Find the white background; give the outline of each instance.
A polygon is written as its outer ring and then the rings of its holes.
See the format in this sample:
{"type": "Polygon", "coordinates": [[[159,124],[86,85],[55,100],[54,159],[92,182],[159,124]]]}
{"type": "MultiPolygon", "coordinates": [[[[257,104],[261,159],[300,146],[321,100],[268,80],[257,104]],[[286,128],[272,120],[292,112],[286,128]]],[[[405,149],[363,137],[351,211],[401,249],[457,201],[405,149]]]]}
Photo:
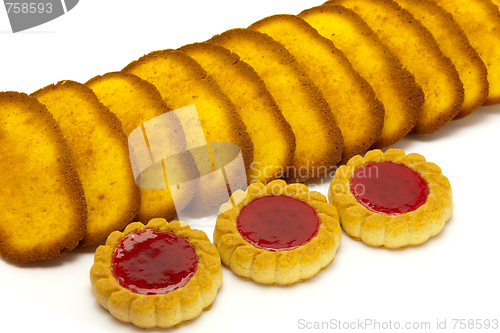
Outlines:
{"type": "MultiPolygon", "coordinates": [[[[338,321],[350,323],[352,332],[357,322],[376,321],[382,326],[429,323],[434,330],[439,320],[451,332],[455,319],[500,320],[498,255],[500,251],[499,190],[500,183],[498,149],[500,134],[500,106],[482,107],[469,117],[450,123],[434,134],[426,137],[408,137],[393,146],[408,152],[417,152],[439,165],[452,184],[454,196],[454,213],[442,233],[421,246],[398,250],[373,248],[352,240],[344,235],[335,259],[328,268],[309,281],[289,287],[270,287],[242,280],[224,268],[224,281],[212,308],[190,323],[179,328],[179,332],[190,331],[246,332],[303,331],[315,322],[330,322],[329,331],[338,331],[338,321]]],[[[12,35],[5,10],[0,9],[0,91],[12,90],[30,93],[49,84],[68,79],[83,82],[94,76],[121,69],[130,62],[153,50],[179,47],[189,43],[203,41],[230,28],[244,27],[268,15],[285,13],[294,14],[323,2],[316,1],[183,1],[143,0],[139,1],[86,0],[62,17],[24,32],[12,35]]],[[[132,325],[118,322],[95,302],[89,280],[89,271],[93,261],[94,246],[77,249],[63,258],[20,265],[0,258],[0,308],[2,331],[17,332],[144,332],[132,325]]],[[[308,182],[311,188],[326,194],[330,176],[308,182]]],[[[215,215],[197,224],[212,239],[215,215]]],[[[364,331],[372,331],[375,325],[364,326],[364,331]]],[[[166,331],[151,328],[148,332],[166,331]]]]}

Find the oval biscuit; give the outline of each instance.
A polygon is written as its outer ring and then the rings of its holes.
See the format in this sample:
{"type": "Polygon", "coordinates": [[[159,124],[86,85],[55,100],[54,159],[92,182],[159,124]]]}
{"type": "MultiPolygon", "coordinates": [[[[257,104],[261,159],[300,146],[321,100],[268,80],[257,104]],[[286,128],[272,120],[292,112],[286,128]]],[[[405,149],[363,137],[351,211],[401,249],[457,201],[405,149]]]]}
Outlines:
{"type": "Polygon", "coordinates": [[[133,176],[126,137],[123,132],[121,124],[117,117],[113,114],[101,103],[91,89],[84,85],[73,81],[61,81],[56,84],[52,84],[35,92],[31,95],[44,104],[57,121],[68,144],[74,162],[75,168],[82,182],[87,203],[87,228],[86,235],[80,244],[87,245],[96,244],[104,241],[111,232],[122,229],[134,219],[140,204],[140,193],[133,176]]]}
{"type": "Polygon", "coordinates": [[[211,38],[208,42],[224,47],[235,53],[244,61],[254,68],[264,82],[280,108],[285,118],[290,124],[295,135],[296,143],[296,148],[293,161],[283,176],[287,181],[303,181],[324,174],[340,161],[343,147],[343,138],[327,103],[319,90],[300,68],[297,62],[284,46],[265,34],[248,29],[233,29],[211,38]]]}
{"type": "Polygon", "coordinates": [[[251,24],[248,29],[259,31],[268,35],[283,45],[297,61],[303,71],[318,87],[330,107],[336,122],[342,133],[344,144],[341,163],[346,163],[352,156],[364,153],[376,140],[380,136],[384,121],[384,107],[376,97],[371,85],[357,73],[342,51],[335,47],[331,41],[323,37],[312,27],[302,19],[293,15],[273,15],[251,24]]]}
{"type": "Polygon", "coordinates": [[[405,68],[411,72],[424,92],[425,100],[418,116],[416,124],[411,133],[418,135],[427,135],[433,133],[450,121],[456,116],[463,101],[464,95],[463,85],[456,69],[448,57],[444,56],[431,33],[407,11],[391,0],[329,0],[324,5],[341,5],[354,11],[361,17],[398,58],[405,68]]]}
{"type": "Polygon", "coordinates": [[[329,39],[342,51],[358,73],[369,82],[373,88],[378,99],[383,103],[385,112],[382,132],[371,148],[380,148],[389,146],[397,142],[405,136],[413,129],[424,100],[422,89],[416,84],[414,76],[402,66],[398,59],[359,16],[353,11],[342,6],[335,6],[319,6],[301,12],[298,16],[302,18],[318,31],[321,35],[329,39]]]}
{"type": "MultiPolygon", "coordinates": [[[[167,49],[169,50],[154,51],[127,65],[122,71],[126,73],[132,73],[155,85],[168,107],[175,110],[187,106],[195,104],[207,144],[210,148],[210,142],[228,142],[237,144],[240,148],[247,171],[253,160],[253,145],[246,130],[245,126],[237,113],[233,104],[219,86],[196,61],[184,52],[167,49]]],[[[218,182],[217,178],[206,177],[204,182],[198,182],[198,189],[193,199],[194,203],[187,206],[184,211],[196,214],[203,212],[220,205],[219,198],[227,194],[226,190],[212,184],[218,182]]],[[[208,174],[200,169],[200,174],[208,174]]]]}
{"type": "Polygon", "coordinates": [[[87,209],[82,185],[74,167],[70,152],[59,127],[53,117],[39,101],[22,93],[12,92],[0,92],[0,166],[0,254],[6,258],[18,262],[26,262],[59,257],[76,247],[85,234],[87,209]]]}
{"type": "Polygon", "coordinates": [[[240,59],[237,55],[222,47],[207,42],[187,45],[179,49],[194,58],[220,86],[234,104],[240,116],[246,127],[254,147],[254,160],[247,173],[248,183],[259,181],[265,183],[273,180],[282,175],[287,166],[291,164],[295,149],[295,139],[292,129],[283,116],[280,109],[267,89],[265,84],[252,67],[240,59]]]}
{"type": "Polygon", "coordinates": [[[458,119],[463,118],[470,114],[483,104],[488,96],[489,86],[487,78],[487,71],[486,67],[476,51],[471,45],[464,32],[454,19],[452,15],[436,4],[431,1],[423,0],[394,0],[401,6],[407,10],[427,28],[435,38],[444,55],[450,58],[450,59],[455,66],[464,85],[464,101],[458,113],[454,119],[458,119]]]}
{"type": "MultiPolygon", "coordinates": [[[[124,134],[128,137],[133,130],[139,127],[143,127],[144,123],[169,111],[160,94],[154,85],[134,75],[121,72],[112,72],[104,75],[95,77],[86,83],[96,94],[100,101],[114,113],[122,123],[124,134]]],[[[164,189],[158,189],[140,188],[141,204],[135,219],[142,222],[146,222],[154,218],[163,218],[170,220],[177,216],[177,209],[182,210],[190,201],[194,192],[193,186],[182,186],[178,191],[178,200],[174,201],[167,181],[164,189]]],[[[170,131],[169,139],[176,143],[182,143],[186,146],[185,139],[182,132],[174,132],[182,127],[178,126],[174,128],[164,128],[163,131],[170,131]]],[[[179,167],[175,169],[183,173],[190,172],[189,168],[179,167]]]]}
{"type": "Polygon", "coordinates": [[[489,90],[488,97],[484,104],[487,105],[492,105],[500,103],[500,49],[498,46],[500,43],[500,9],[491,0],[431,0],[453,15],[453,17],[463,30],[472,45],[480,56],[487,68],[488,74],[489,90]]]}

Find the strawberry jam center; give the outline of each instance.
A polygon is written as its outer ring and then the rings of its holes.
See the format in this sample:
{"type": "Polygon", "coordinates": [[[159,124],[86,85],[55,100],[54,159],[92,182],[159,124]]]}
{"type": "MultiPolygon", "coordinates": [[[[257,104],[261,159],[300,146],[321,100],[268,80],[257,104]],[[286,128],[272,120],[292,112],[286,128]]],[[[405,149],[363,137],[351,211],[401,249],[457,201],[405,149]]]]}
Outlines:
{"type": "Polygon", "coordinates": [[[263,249],[271,251],[276,251],[291,250],[307,243],[315,236],[319,228],[320,220],[315,210],[305,202],[291,197],[283,196],[265,196],[252,201],[242,209],[237,219],[237,227],[239,232],[243,237],[247,241],[254,246],[263,249]]]}
{"type": "Polygon", "coordinates": [[[192,245],[184,238],[173,233],[151,229],[129,233],[117,246],[112,257],[112,268],[113,274],[120,285],[135,293],[150,295],[164,294],[184,286],[194,275],[198,265],[198,258],[192,245]]]}
{"type": "Polygon", "coordinates": [[[359,202],[367,208],[375,212],[390,215],[397,215],[407,213],[415,210],[426,202],[429,191],[427,183],[417,172],[412,169],[401,164],[390,162],[372,162],[357,168],[354,175],[351,180],[351,191],[359,202]]]}

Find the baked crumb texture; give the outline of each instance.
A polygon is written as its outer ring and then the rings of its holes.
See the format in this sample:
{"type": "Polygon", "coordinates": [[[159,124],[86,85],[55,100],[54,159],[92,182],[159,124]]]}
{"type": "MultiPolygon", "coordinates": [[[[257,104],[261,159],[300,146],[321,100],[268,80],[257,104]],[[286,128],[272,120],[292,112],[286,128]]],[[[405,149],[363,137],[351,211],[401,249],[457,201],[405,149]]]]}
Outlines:
{"type": "Polygon", "coordinates": [[[427,135],[436,131],[454,118],[458,113],[464,98],[464,90],[457,71],[449,58],[444,55],[431,33],[407,11],[391,0],[329,0],[323,5],[341,5],[352,10],[359,15],[397,57],[401,62],[415,77],[416,81],[421,87],[424,93],[425,99],[414,127],[411,133],[418,135],[427,135]]]}
{"type": "Polygon", "coordinates": [[[405,248],[409,246],[422,244],[430,238],[440,233],[452,214],[452,191],[449,181],[442,173],[440,167],[433,163],[427,162],[423,156],[415,153],[407,154],[399,149],[390,149],[383,153],[379,150],[372,150],[366,153],[364,157],[358,156],[353,157],[348,163],[337,170],[328,190],[328,198],[330,203],[337,208],[343,230],[350,237],[371,246],[387,248],[405,248]],[[414,170],[427,182],[429,192],[426,202],[415,210],[410,212],[398,215],[391,215],[381,214],[368,209],[357,201],[351,191],[350,182],[357,168],[371,162],[382,162],[387,161],[402,164],[414,170]]]}
{"type": "Polygon", "coordinates": [[[341,164],[345,163],[353,156],[366,151],[376,140],[380,136],[384,122],[384,106],[376,97],[375,93],[369,83],[356,71],[343,53],[329,40],[321,35],[310,25],[302,19],[294,15],[272,15],[252,24],[248,28],[267,34],[285,47],[296,60],[300,68],[316,85],[330,107],[335,120],[341,131],[344,141],[341,164]],[[352,126],[353,122],[359,126],[352,126]]]}
{"type": "Polygon", "coordinates": [[[140,206],[140,192],[134,180],[129,154],[127,139],[123,132],[120,120],[102,104],[90,88],[78,82],[66,80],[44,87],[30,95],[44,104],[57,122],[64,138],[68,145],[76,171],[82,183],[87,204],[87,231],[80,245],[90,245],[102,243],[112,231],[122,229],[134,219],[140,206]]]}
{"type": "MultiPolygon", "coordinates": [[[[245,165],[245,170],[249,169],[254,159],[253,144],[248,134],[246,127],[237,111],[235,106],[217,83],[200,64],[187,54],[178,50],[166,49],[168,50],[154,51],[132,62],[125,67],[122,72],[136,75],[156,86],[167,106],[174,110],[195,104],[206,142],[210,145],[211,142],[230,142],[239,146],[245,165]]],[[[191,202],[184,208],[184,212],[188,212],[192,214],[200,214],[220,205],[220,201],[216,200],[222,195],[226,195],[224,188],[214,196],[215,189],[219,189],[216,177],[204,177],[199,180],[197,190],[191,202]]],[[[191,132],[196,126],[191,128],[183,127],[185,135],[188,140],[193,135],[198,136],[191,132]]]]}
{"type": "Polygon", "coordinates": [[[134,222],[128,225],[123,232],[115,231],[108,238],[105,245],[99,246],[95,252],[94,263],[90,271],[90,280],[94,290],[94,294],[98,303],[111,313],[119,321],[130,323],[142,328],[163,327],[163,328],[176,327],[193,320],[203,312],[210,309],[222,282],[222,274],[219,253],[203,231],[192,229],[183,221],[173,221],[169,223],[164,219],[157,218],[151,220],[145,225],[139,222],[134,222]],[[114,250],[119,242],[129,233],[144,230],[148,228],[164,231],[168,231],[185,238],[194,248],[199,261],[195,274],[184,287],[175,290],[162,295],[147,295],[134,293],[119,285],[111,271],[111,262],[114,250]]]}
{"type": "Polygon", "coordinates": [[[251,66],[240,60],[239,56],[222,47],[207,42],[190,44],[182,47],[179,50],[189,55],[199,63],[224,91],[232,102],[246,127],[254,148],[253,154],[254,158],[252,164],[247,172],[247,179],[249,183],[257,181],[268,182],[281,177],[288,166],[291,165],[295,150],[295,136],[290,125],[285,119],[274,99],[267,89],[265,83],[251,66]]]}
{"type": "Polygon", "coordinates": [[[0,254],[10,260],[22,263],[36,260],[49,259],[62,256],[77,246],[85,235],[87,210],[83,187],[73,164],[70,151],[54,118],[39,101],[23,93],[13,92],[0,92],[0,116],[2,120],[0,124],[0,183],[2,187],[0,199],[0,254]]]}
{"type": "Polygon", "coordinates": [[[428,29],[432,33],[444,55],[450,58],[457,70],[460,78],[464,86],[464,99],[463,103],[454,119],[460,119],[465,117],[470,114],[485,102],[488,96],[489,86],[487,78],[487,69],[484,63],[479,56],[476,50],[472,47],[463,30],[457,23],[451,14],[435,3],[429,0],[395,0],[399,5],[408,11],[428,29]]]}
{"type": "Polygon", "coordinates": [[[500,10],[498,6],[498,0],[493,1],[489,0],[431,0],[450,13],[463,30],[468,39],[483,61],[487,68],[489,87],[489,93],[484,105],[492,105],[500,103],[500,48],[491,46],[500,44],[500,35],[498,32],[500,28],[500,10]]]}
{"type": "MultiPolygon", "coordinates": [[[[244,184],[258,181],[265,184],[277,179],[293,182],[303,182],[325,174],[370,149],[390,147],[407,135],[427,135],[435,132],[452,120],[466,117],[481,106],[500,103],[500,50],[500,0],[330,0],[294,15],[273,15],[257,20],[247,28],[226,30],[207,40],[173,49],[153,51],[132,62],[120,71],[98,76],[83,84],[68,80],[52,84],[31,94],[45,110],[31,100],[14,98],[14,92],[4,92],[0,104],[4,125],[16,123],[24,112],[36,111],[35,120],[0,132],[2,184],[16,180],[0,193],[1,212],[0,252],[7,258],[21,262],[52,258],[62,255],[77,245],[100,244],[113,230],[121,230],[132,221],[146,222],[153,218],[179,219],[179,213],[197,215],[219,207],[229,196],[221,170],[212,163],[219,144],[229,143],[240,148],[246,174],[235,171],[226,176],[244,184]],[[177,131],[167,131],[153,120],[194,105],[199,119],[177,131]],[[134,158],[147,164],[154,154],[148,138],[165,138],[161,147],[175,147],[178,154],[154,163],[134,180],[134,158]],[[41,160],[55,170],[39,172],[37,153],[51,149],[59,151],[60,160],[51,155],[41,160]],[[59,240],[52,246],[27,240],[43,239],[47,233],[67,235],[69,240],[59,240]],[[133,151],[127,144],[127,135],[136,133],[146,149],[133,151]],[[53,174],[67,186],[60,191],[50,189],[45,177],[53,174]],[[51,200],[56,192],[69,195],[73,203],[51,200]],[[70,220],[75,234],[69,236],[65,224],[57,221],[70,220]],[[40,133],[34,127],[42,118],[47,118],[40,133]],[[23,239],[26,223],[36,224],[23,239]],[[16,185],[18,177],[25,174],[31,178],[16,185]],[[56,125],[43,114],[49,112],[56,125]],[[86,228],[85,237],[81,237],[81,226],[86,228]]],[[[409,241],[409,245],[423,241],[423,236],[409,241]]]]}
{"type": "Polygon", "coordinates": [[[310,179],[328,171],[341,160],[344,140],[327,102],[314,82],[301,69],[296,60],[284,46],[266,34],[249,29],[231,29],[219,35],[213,36],[208,42],[227,48],[255,69],[262,79],[281,110],[284,117],[290,125],[295,136],[296,144],[293,160],[283,178],[291,182],[310,179]]]}
{"type": "MultiPolygon", "coordinates": [[[[356,72],[366,79],[375,92],[377,98],[384,106],[384,115],[382,132],[373,144],[371,148],[381,148],[392,145],[408,134],[414,127],[424,99],[423,91],[415,81],[415,77],[403,66],[399,60],[380,39],[374,31],[363,21],[361,17],[351,10],[342,6],[316,6],[302,12],[297,16],[303,19],[314,28],[324,37],[330,40],[346,57],[356,72]]],[[[349,131],[353,131],[352,120],[345,113],[342,108],[336,111],[346,118],[342,123],[341,128],[347,127],[349,131]]],[[[344,160],[346,163],[349,159],[355,154],[344,160]]],[[[356,109],[351,111],[357,113],[356,109]]],[[[363,123],[363,119],[358,121],[363,123]]],[[[365,116],[366,119],[372,119],[365,116]]]]}
{"type": "Polygon", "coordinates": [[[233,193],[230,201],[222,206],[218,215],[213,238],[221,257],[222,264],[242,278],[269,285],[290,285],[310,279],[323,269],[333,260],[341,239],[341,230],[336,209],[328,203],[325,196],[318,192],[309,190],[305,185],[297,183],[288,185],[282,180],[276,180],[265,185],[259,182],[251,184],[245,192],[241,191],[233,193]],[[315,210],[321,220],[317,234],[306,244],[291,250],[277,251],[273,252],[253,246],[244,239],[237,229],[237,219],[239,214],[244,207],[255,199],[273,195],[279,195],[288,196],[305,202],[315,210]],[[240,202],[234,206],[234,202],[240,202]]]}
{"type": "MultiPolygon", "coordinates": [[[[153,119],[171,111],[154,85],[134,75],[121,72],[111,72],[103,75],[94,77],[85,84],[92,89],[102,103],[107,107],[118,117],[122,124],[124,133],[128,138],[131,133],[153,119]]],[[[153,218],[163,218],[170,220],[176,218],[177,214],[176,208],[180,210],[186,206],[193,196],[194,189],[187,186],[180,189],[177,194],[178,199],[175,205],[167,180],[163,189],[155,189],[140,187],[141,204],[134,221],[146,222],[153,218]]],[[[183,131],[178,131],[178,127],[172,128],[165,126],[157,126],[163,131],[168,132],[168,136],[164,136],[164,145],[179,145],[186,149],[186,139],[183,131]]],[[[179,177],[192,178],[198,175],[190,175],[191,168],[181,167],[189,163],[180,163],[176,171],[183,174],[179,177]]],[[[178,159],[187,158],[182,155],[178,155],[178,159]]],[[[171,157],[168,163],[175,163],[171,157]]],[[[151,125],[147,129],[151,131],[151,125]]],[[[177,176],[168,175],[174,178],[177,176]]]]}

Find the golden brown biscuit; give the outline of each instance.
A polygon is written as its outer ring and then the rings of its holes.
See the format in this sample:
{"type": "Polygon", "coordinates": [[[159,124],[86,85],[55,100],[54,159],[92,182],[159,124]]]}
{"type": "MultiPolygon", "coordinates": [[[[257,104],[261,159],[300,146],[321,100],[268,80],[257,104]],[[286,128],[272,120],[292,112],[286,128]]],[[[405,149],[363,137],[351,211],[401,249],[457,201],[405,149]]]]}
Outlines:
{"type": "MultiPolygon", "coordinates": [[[[145,132],[143,124],[152,119],[170,111],[166,105],[157,89],[150,83],[134,75],[120,72],[112,72],[89,80],[86,85],[92,89],[102,103],[114,113],[122,123],[124,133],[128,137],[135,128],[142,127],[145,132]]],[[[171,220],[177,216],[176,208],[182,210],[190,201],[194,192],[193,187],[180,185],[178,193],[179,201],[174,202],[167,181],[164,189],[158,189],[140,188],[141,204],[135,220],[146,222],[155,217],[159,217],[171,220]]],[[[186,146],[184,135],[182,131],[175,132],[174,130],[182,129],[180,125],[174,129],[164,128],[160,130],[170,131],[169,138],[173,144],[179,144],[186,146]]],[[[190,172],[190,168],[183,168],[181,164],[176,170],[182,173],[190,172]]],[[[192,178],[198,174],[188,175],[183,177],[192,178]]]]}
{"type": "Polygon", "coordinates": [[[408,12],[391,0],[329,0],[324,5],[341,5],[351,9],[360,16],[399,59],[403,65],[415,76],[416,81],[424,91],[425,100],[412,133],[418,135],[427,135],[436,131],[454,118],[458,112],[464,97],[463,86],[456,69],[449,59],[443,55],[437,43],[429,31],[408,12]]]}
{"type": "Polygon", "coordinates": [[[132,73],[155,85],[170,109],[175,109],[194,104],[196,105],[200,119],[207,141],[218,142],[232,142],[240,146],[247,167],[253,161],[253,148],[245,127],[235,110],[234,106],[216,83],[196,61],[183,52],[175,50],[163,50],[152,52],[129,64],[122,71],[126,73],[132,73]]]}
{"type": "Polygon", "coordinates": [[[134,75],[120,72],[111,72],[101,76],[97,76],[84,83],[92,89],[99,99],[99,101],[109,108],[118,118],[122,124],[123,131],[127,137],[135,129],[147,121],[160,115],[170,111],[164,102],[155,86],[145,81],[134,75]]]}
{"type": "Polygon", "coordinates": [[[234,193],[230,201],[221,206],[222,212],[218,215],[213,238],[221,257],[222,263],[240,277],[264,284],[275,285],[288,285],[308,280],[326,267],[333,260],[341,239],[341,231],[337,213],[334,207],[327,203],[325,196],[316,191],[310,191],[305,185],[296,183],[288,185],[282,180],[276,180],[264,185],[259,182],[251,184],[245,192],[241,191],[234,193]],[[233,205],[235,201],[240,203],[233,205]]]}
{"type": "Polygon", "coordinates": [[[137,222],[129,224],[123,232],[116,231],[109,236],[105,245],[100,246],[95,252],[94,263],[90,271],[90,280],[98,303],[111,313],[116,319],[142,328],[161,327],[177,327],[198,317],[202,312],[210,309],[222,282],[222,274],[219,254],[204,232],[189,227],[186,222],[178,221],[168,222],[163,219],[152,219],[147,225],[137,222]],[[153,270],[159,266],[160,270],[153,270]]]}
{"type": "Polygon", "coordinates": [[[376,97],[375,93],[369,83],[359,75],[341,51],[335,47],[333,43],[319,34],[316,30],[299,17],[292,15],[274,15],[263,19],[250,25],[249,29],[259,31],[268,35],[286,47],[286,48],[297,61],[304,73],[317,85],[331,109],[337,124],[341,130],[344,142],[341,164],[346,163],[352,156],[363,153],[372,145],[381,134],[384,121],[384,107],[376,97]]]}
{"type": "Polygon", "coordinates": [[[266,183],[279,177],[291,162],[295,151],[295,139],[292,129],[283,116],[279,108],[262,80],[251,66],[241,60],[237,55],[222,47],[207,42],[187,45],[179,49],[195,59],[219,85],[236,107],[237,111],[246,127],[254,148],[254,160],[247,173],[248,183],[258,181],[266,183]]]}
{"type": "Polygon", "coordinates": [[[337,209],[344,232],[353,239],[360,240],[368,245],[389,248],[404,248],[408,246],[421,244],[440,233],[451,216],[452,212],[452,192],[450,184],[437,165],[426,161],[424,157],[414,153],[406,155],[401,149],[390,149],[383,153],[379,150],[373,150],[366,153],[364,157],[358,156],[353,157],[348,163],[337,170],[328,190],[329,202],[334,205],[337,209]]]}
{"type": "MultiPolygon", "coordinates": [[[[353,11],[344,7],[331,5],[315,7],[301,12],[298,16],[305,20],[323,36],[330,39],[345,55],[356,71],[369,82],[375,92],[377,97],[384,104],[385,114],[382,132],[372,147],[380,148],[392,145],[408,134],[415,125],[420,108],[424,101],[424,96],[421,88],[416,84],[414,76],[404,68],[396,57],[361,18],[353,11]]],[[[350,121],[346,126],[353,127],[350,121]]]]}
{"type": "Polygon", "coordinates": [[[325,173],[340,161],[343,148],[343,139],[330,109],[319,90],[309,78],[300,70],[300,66],[283,45],[275,41],[268,35],[248,29],[233,29],[211,38],[209,42],[222,46],[237,54],[240,58],[254,68],[264,82],[280,108],[285,118],[290,124],[295,135],[296,143],[296,148],[293,161],[283,178],[289,181],[304,181],[325,173]]]}
{"type": "MultiPolygon", "coordinates": [[[[169,108],[176,109],[195,104],[207,143],[212,142],[228,142],[236,144],[240,147],[247,171],[253,160],[253,146],[245,127],[234,106],[213,78],[207,75],[206,71],[192,58],[185,53],[177,50],[164,50],[152,52],[129,64],[121,71],[134,74],[155,85],[169,108]]],[[[193,199],[193,204],[189,204],[184,211],[195,214],[203,212],[220,205],[217,199],[228,192],[224,188],[220,194],[213,191],[220,188],[214,185],[217,179],[204,178],[203,182],[198,182],[198,189],[193,199]]],[[[189,135],[188,129],[184,128],[187,136],[189,135]]]]}
{"type": "Polygon", "coordinates": [[[1,186],[0,199],[0,254],[6,258],[18,262],[26,262],[59,257],[76,247],[85,234],[87,209],[82,185],[74,168],[69,149],[56,122],[44,106],[34,98],[22,93],[12,92],[0,92],[0,116],[2,120],[0,127],[0,182],[1,186]]]}
{"type": "Polygon", "coordinates": [[[105,240],[112,231],[122,229],[135,218],[140,202],[139,190],[135,183],[131,167],[126,137],[122,130],[120,121],[97,98],[91,89],[82,84],[72,81],[62,81],[36,91],[31,95],[44,104],[57,121],[63,135],[69,146],[76,170],[81,180],[84,189],[87,206],[87,231],[81,245],[89,245],[99,243],[105,240]]]}
{"type": "Polygon", "coordinates": [[[500,103],[500,48],[496,47],[500,41],[500,35],[498,32],[500,29],[500,11],[498,7],[489,0],[431,0],[449,12],[464,31],[471,44],[480,56],[487,68],[488,73],[489,91],[488,97],[484,104],[491,105],[500,103]]]}
{"type": "Polygon", "coordinates": [[[435,38],[440,48],[445,56],[449,57],[455,66],[464,85],[464,101],[458,113],[454,119],[459,119],[465,117],[470,114],[484,103],[488,95],[489,84],[487,78],[487,71],[486,67],[476,51],[471,45],[462,29],[455,21],[452,15],[432,1],[422,0],[395,0],[400,6],[407,10],[429,30],[435,38]]]}

